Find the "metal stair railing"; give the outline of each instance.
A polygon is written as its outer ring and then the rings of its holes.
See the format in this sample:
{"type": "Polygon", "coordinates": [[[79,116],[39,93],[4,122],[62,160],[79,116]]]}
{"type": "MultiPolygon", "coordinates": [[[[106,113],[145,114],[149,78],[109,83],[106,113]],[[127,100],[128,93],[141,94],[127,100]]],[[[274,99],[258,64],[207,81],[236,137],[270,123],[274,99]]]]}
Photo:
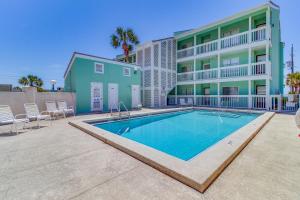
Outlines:
{"type": "Polygon", "coordinates": [[[123,108],[124,108],[126,112],[125,113],[125,117],[126,115],[129,119],[130,117],[130,113],[126,106],[125,105],[121,100],[119,103],[119,117],[121,118],[122,113],[121,110],[121,106],[123,106],[123,108]]]}

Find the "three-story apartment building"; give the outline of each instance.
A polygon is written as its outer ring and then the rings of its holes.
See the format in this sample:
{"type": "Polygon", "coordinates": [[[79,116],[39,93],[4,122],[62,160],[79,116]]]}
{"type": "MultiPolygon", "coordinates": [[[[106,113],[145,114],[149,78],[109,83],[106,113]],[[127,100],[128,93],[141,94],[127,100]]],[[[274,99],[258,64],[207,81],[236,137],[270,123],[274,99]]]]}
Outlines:
{"type": "MultiPolygon", "coordinates": [[[[279,15],[280,11],[279,6],[271,2],[269,2],[258,7],[239,13],[235,15],[199,28],[174,33],[174,39],[176,46],[175,51],[176,69],[177,73],[175,82],[169,90],[168,99],[168,104],[192,104],[198,106],[226,107],[243,108],[266,109],[279,105],[276,95],[283,94],[283,44],[281,40],[280,19],[279,15]]],[[[145,70],[150,70],[152,75],[155,74],[155,63],[155,59],[148,59],[148,68],[142,68],[143,76],[145,79],[145,70]]],[[[161,104],[154,104],[155,100],[150,100],[155,97],[154,92],[145,100],[145,90],[143,90],[144,96],[144,101],[153,103],[146,106],[157,107],[161,104]]],[[[153,78],[153,82],[148,89],[153,89],[158,88],[162,85],[153,86],[155,82],[153,78]]],[[[136,60],[139,61],[139,56],[136,56],[136,60]]],[[[144,65],[141,61],[136,63],[144,65]]],[[[145,84],[144,80],[141,84],[145,84]]]]}

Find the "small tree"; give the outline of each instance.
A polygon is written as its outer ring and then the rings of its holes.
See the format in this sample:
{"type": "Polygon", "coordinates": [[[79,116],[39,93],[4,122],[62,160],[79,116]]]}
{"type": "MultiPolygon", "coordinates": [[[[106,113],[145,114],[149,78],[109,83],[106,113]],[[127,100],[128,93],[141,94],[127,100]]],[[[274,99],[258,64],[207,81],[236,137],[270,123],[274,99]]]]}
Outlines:
{"type": "Polygon", "coordinates": [[[126,62],[129,62],[129,52],[133,50],[134,45],[140,44],[137,36],[131,28],[127,28],[126,30],[121,27],[117,27],[115,34],[112,34],[111,37],[111,45],[115,48],[122,47],[126,62]]]}
{"type": "Polygon", "coordinates": [[[290,87],[290,93],[294,94],[296,94],[294,93],[299,94],[300,90],[300,72],[294,72],[296,73],[291,73],[287,75],[286,84],[287,85],[290,87]]]}
{"type": "Polygon", "coordinates": [[[22,85],[25,86],[37,87],[38,92],[39,91],[43,91],[42,86],[43,86],[43,82],[42,79],[34,75],[27,75],[26,77],[24,76],[20,78],[18,82],[22,85]]]}

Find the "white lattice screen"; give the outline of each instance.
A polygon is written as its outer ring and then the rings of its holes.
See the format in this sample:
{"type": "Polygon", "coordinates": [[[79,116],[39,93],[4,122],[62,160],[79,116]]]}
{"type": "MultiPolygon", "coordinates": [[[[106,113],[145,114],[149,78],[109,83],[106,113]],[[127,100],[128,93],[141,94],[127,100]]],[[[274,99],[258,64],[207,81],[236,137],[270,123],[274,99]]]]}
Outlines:
{"type": "Polygon", "coordinates": [[[144,66],[151,66],[151,47],[147,47],[146,49],[145,47],[144,54],[145,59],[144,66]]]}

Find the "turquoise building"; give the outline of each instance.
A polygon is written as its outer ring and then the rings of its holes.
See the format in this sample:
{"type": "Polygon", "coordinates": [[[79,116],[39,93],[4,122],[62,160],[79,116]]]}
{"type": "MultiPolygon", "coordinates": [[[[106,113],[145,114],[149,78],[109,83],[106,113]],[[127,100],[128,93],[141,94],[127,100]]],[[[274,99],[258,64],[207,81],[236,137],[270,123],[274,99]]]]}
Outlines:
{"type": "Polygon", "coordinates": [[[140,103],[140,98],[141,72],[138,66],[113,60],[90,55],[74,52],[64,76],[65,82],[65,86],[64,90],[76,93],[76,107],[77,113],[102,112],[108,112],[112,109],[117,109],[119,102],[123,102],[127,109],[131,109],[137,107],[140,103]]]}

